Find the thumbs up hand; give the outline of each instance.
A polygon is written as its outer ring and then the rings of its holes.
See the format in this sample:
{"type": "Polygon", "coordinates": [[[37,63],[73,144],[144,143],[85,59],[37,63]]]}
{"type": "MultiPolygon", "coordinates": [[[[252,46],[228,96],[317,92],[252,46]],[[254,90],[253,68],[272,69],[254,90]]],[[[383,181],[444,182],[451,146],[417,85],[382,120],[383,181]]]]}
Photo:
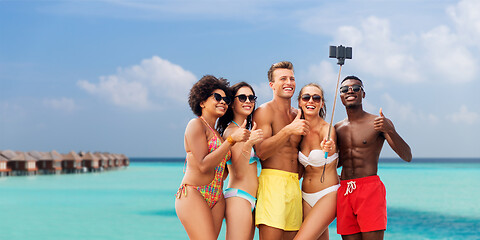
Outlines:
{"type": "Polygon", "coordinates": [[[250,131],[249,130],[245,128],[247,122],[245,119],[243,123],[240,127],[235,130],[231,136],[234,141],[237,142],[243,142],[249,139],[250,135],[250,131]]]}
{"type": "Polygon", "coordinates": [[[286,126],[287,130],[293,135],[307,135],[309,131],[309,124],[307,120],[303,119],[301,119],[302,111],[303,110],[299,109],[297,115],[293,121],[293,122],[286,126]]]}
{"type": "Polygon", "coordinates": [[[263,140],[263,130],[261,129],[257,129],[257,125],[256,122],[253,122],[253,127],[250,133],[250,136],[246,143],[250,147],[254,147],[252,146],[259,142],[263,140]]]}
{"type": "Polygon", "coordinates": [[[379,112],[379,116],[374,119],[374,129],[388,134],[389,133],[395,130],[395,129],[392,122],[387,118],[384,115],[382,111],[382,108],[380,108],[379,112]]]}

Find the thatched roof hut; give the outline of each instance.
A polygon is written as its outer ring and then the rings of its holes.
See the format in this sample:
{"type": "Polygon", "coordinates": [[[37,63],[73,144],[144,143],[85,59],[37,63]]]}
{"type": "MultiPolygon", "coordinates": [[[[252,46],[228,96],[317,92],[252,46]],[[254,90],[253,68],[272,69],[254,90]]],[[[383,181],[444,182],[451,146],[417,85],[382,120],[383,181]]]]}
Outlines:
{"type": "Polygon", "coordinates": [[[69,172],[74,172],[78,171],[82,169],[82,157],[79,156],[76,152],[72,151],[71,151],[67,154],[63,154],[62,157],[63,157],[62,166],[63,170],[69,172]]]}
{"type": "Polygon", "coordinates": [[[88,153],[84,153],[82,157],[83,159],[83,165],[92,171],[94,171],[98,169],[100,167],[99,162],[100,161],[99,157],[90,152],[86,152],[88,153]]]}

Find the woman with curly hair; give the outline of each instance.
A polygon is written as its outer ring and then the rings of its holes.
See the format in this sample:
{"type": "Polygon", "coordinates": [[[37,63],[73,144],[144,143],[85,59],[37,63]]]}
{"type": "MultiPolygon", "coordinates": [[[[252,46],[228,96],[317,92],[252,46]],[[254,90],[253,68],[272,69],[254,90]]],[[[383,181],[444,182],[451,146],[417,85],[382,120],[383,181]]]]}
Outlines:
{"type": "Polygon", "coordinates": [[[335,143],[336,137],[335,130],[331,130],[331,139],[327,140],[330,125],[324,120],[326,109],[324,98],[323,90],[319,85],[311,83],[303,87],[300,91],[298,98],[298,103],[304,117],[309,123],[311,127],[307,135],[305,135],[299,145],[298,159],[305,169],[303,176],[302,188],[303,208],[303,216],[304,220],[295,238],[296,239],[329,239],[328,225],[335,219],[336,213],[336,204],[337,190],[340,185],[337,170],[338,153],[335,143]],[[325,152],[328,152],[328,157],[325,159],[325,152]]]}
{"type": "Polygon", "coordinates": [[[228,81],[222,78],[218,79],[210,75],[205,75],[191,88],[189,96],[189,104],[194,114],[199,117],[189,121],[185,131],[184,143],[186,154],[186,168],[181,185],[176,194],[175,207],[177,215],[184,227],[190,239],[217,239],[220,231],[225,209],[225,201],[222,193],[225,165],[231,155],[230,149],[238,142],[244,142],[249,138],[250,132],[243,127],[231,132],[225,141],[214,128],[218,118],[224,115],[230,102],[228,81]]]}
{"type": "Polygon", "coordinates": [[[231,90],[233,97],[233,102],[225,115],[219,119],[218,128],[219,132],[224,136],[228,136],[234,132],[241,128],[240,124],[246,121],[246,126],[248,130],[253,126],[249,139],[245,142],[236,144],[231,150],[232,154],[232,159],[226,163],[229,171],[229,180],[228,187],[224,193],[226,201],[226,210],[225,214],[227,230],[226,231],[226,239],[253,239],[254,235],[254,218],[253,213],[256,203],[256,195],[258,186],[257,169],[257,164],[258,158],[255,154],[253,148],[255,144],[263,139],[263,131],[260,129],[256,130],[256,124],[252,122],[252,116],[254,111],[257,98],[252,87],[247,82],[241,82],[232,86],[231,90]]]}

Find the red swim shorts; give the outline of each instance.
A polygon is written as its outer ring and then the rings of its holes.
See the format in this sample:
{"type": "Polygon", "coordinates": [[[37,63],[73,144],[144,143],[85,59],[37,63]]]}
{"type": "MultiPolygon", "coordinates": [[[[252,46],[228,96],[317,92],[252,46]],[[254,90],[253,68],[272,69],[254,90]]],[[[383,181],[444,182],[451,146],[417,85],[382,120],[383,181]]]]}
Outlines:
{"type": "Polygon", "coordinates": [[[341,185],[337,192],[337,233],[341,235],[349,235],[361,232],[368,232],[380,230],[386,230],[387,222],[386,199],[386,190],[378,175],[366,177],[341,181],[341,185]]]}

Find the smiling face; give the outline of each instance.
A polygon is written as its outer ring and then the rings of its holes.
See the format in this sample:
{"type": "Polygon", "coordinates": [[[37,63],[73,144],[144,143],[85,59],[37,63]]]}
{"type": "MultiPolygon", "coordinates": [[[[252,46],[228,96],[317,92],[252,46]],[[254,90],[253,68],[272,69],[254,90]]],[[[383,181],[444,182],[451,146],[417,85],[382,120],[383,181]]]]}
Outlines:
{"type": "Polygon", "coordinates": [[[219,102],[216,100],[214,95],[215,93],[220,94],[221,98],[226,97],[226,95],[224,91],[220,89],[216,89],[211,93],[213,94],[209,97],[203,102],[199,105],[202,107],[202,116],[206,114],[208,114],[218,118],[224,115],[228,108],[228,106],[222,98],[219,102]]]}
{"type": "Polygon", "coordinates": [[[344,106],[348,108],[354,108],[358,106],[362,106],[362,100],[365,96],[365,92],[363,90],[363,86],[362,82],[359,81],[354,79],[348,79],[343,82],[341,86],[344,87],[348,87],[348,91],[344,93],[341,92],[340,95],[341,100],[344,106]],[[359,91],[355,92],[352,87],[356,85],[359,86],[362,86],[359,91]]]}
{"type": "Polygon", "coordinates": [[[273,77],[273,81],[269,83],[274,93],[274,95],[283,98],[290,98],[293,96],[295,89],[296,86],[294,74],[293,70],[283,68],[279,68],[274,70],[272,75],[273,77]]]}
{"type": "Polygon", "coordinates": [[[235,94],[234,100],[232,105],[232,109],[234,113],[234,115],[241,115],[246,116],[250,115],[253,111],[255,107],[255,103],[251,102],[248,98],[251,94],[253,97],[254,93],[249,87],[245,86],[238,89],[238,90],[235,94]],[[241,102],[239,98],[237,97],[240,95],[244,95],[248,97],[245,101],[246,102],[241,102]]]}
{"type": "Polygon", "coordinates": [[[322,90],[315,86],[306,85],[302,90],[301,90],[299,99],[298,104],[299,102],[299,108],[301,108],[305,117],[309,117],[320,116],[320,112],[324,105],[323,93],[322,90]]]}

